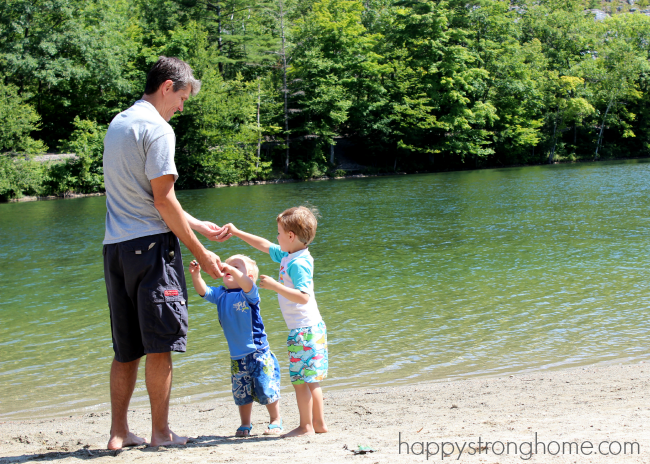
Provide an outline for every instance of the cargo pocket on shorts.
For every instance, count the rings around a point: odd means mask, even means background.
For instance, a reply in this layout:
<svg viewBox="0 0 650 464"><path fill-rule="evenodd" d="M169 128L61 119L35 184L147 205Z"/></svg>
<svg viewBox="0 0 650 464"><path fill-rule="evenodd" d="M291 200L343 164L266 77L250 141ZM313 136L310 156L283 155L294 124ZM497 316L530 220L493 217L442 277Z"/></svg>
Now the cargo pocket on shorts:
<svg viewBox="0 0 650 464"><path fill-rule="evenodd" d="M156 250L155 247L157 244L157 237L153 236L147 236L130 240L119 244L121 250L126 253L138 255L144 255L152 250Z"/></svg>
<svg viewBox="0 0 650 464"><path fill-rule="evenodd" d="M186 336L188 327L188 316L185 299L183 295L182 289L174 287L168 287L164 288L159 288L151 291L150 300L152 307L152 312L154 316L151 321L155 332L160 335L179 336Z"/></svg>

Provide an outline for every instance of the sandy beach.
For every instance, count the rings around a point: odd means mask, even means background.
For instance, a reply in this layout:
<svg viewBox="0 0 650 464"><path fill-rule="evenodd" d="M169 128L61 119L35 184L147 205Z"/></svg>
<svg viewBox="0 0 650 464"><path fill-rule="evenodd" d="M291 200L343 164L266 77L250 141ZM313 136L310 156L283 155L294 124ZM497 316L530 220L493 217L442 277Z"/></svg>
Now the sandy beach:
<svg viewBox="0 0 650 464"><path fill-rule="evenodd" d="M577 462L650 462L650 364L639 363L545 371L501 377L423 383L405 387L326 391L326 412L330 433L291 439L262 436L267 418L264 407L254 407L252 437L243 439L233 437L239 422L236 408L231 400L223 399L206 403L172 405L170 423L176 432L194 438L186 447L155 448L141 447L115 452L105 450L110 416L106 410L80 416L0 423L1 444L0 462L51 461L70 463L79 461L160 463L175 462L266 462L271 463L304 462L345 463L357 461L371 463L397 463L420 462L429 461L447 461L487 463L532 462L572 463ZM142 436L148 436L149 410L141 408L130 412L131 431ZM297 425L298 414L293 395L284 395L282 402L285 431ZM375 452L355 455L360 445L371 447Z"/></svg>

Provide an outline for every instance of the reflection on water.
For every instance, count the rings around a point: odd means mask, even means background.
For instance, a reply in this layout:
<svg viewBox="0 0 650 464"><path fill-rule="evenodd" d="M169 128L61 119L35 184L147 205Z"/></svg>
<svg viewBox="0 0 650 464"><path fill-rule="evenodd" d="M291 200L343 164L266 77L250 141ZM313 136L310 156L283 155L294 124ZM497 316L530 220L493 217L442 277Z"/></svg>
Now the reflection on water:
<svg viewBox="0 0 650 464"><path fill-rule="evenodd" d="M650 164L643 162L619 162L545 167L533 167L179 192L180 201L192 215L219 223L233 222L243 229L273 239L276 234L275 215L285 208L308 201L319 208L322 214L315 243L309 248L315 259L315 292L329 331L330 375L325 388L368 386L559 367L623 358L644 359L650 358L649 261ZM0 418L21 418L84 410L108 402L108 372L112 351L101 255L105 209L103 196L70 200L0 205ZM190 325L188 353L175 355L174 401L197 400L230 394L228 348L219 326L215 307L199 299L190 288ZM262 310L271 346L282 362L284 391L290 391L284 347L287 331L274 293L262 289ZM277 275L277 266L265 255L235 239L209 247L223 257L243 252L257 260L261 274ZM134 403L147 401L142 378L136 388Z"/></svg>

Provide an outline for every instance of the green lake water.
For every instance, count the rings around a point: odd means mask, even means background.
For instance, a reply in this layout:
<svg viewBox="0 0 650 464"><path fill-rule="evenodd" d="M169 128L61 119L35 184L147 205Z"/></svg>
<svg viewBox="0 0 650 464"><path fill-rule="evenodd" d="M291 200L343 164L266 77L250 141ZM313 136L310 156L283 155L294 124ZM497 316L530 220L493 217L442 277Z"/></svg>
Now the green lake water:
<svg viewBox="0 0 650 464"><path fill-rule="evenodd" d="M276 233L275 216L285 208L307 202L319 208L322 216L311 252L315 259L315 287L318 304L328 327L330 366L326 389L392 385L557 368L619 360L634 362L650 359L650 162L634 161L502 169L187 191L177 195L190 214L219 223L233 222L242 229L274 240ZM91 197L70 200L0 205L0 418L5 420L80 413L108 406L108 370L113 355L100 249L104 233L105 197ZM216 307L201 300L190 287L188 353L175 355L173 402L205 400L230 395L229 353L217 319ZM272 348L281 362L284 392L291 392L285 348L287 331L274 293L262 289L262 313ZM211 243L207 246L222 257L244 252L258 261L261 273L277 277L278 267L265 255L234 238L222 244ZM132 404L148 402L141 374Z"/></svg>

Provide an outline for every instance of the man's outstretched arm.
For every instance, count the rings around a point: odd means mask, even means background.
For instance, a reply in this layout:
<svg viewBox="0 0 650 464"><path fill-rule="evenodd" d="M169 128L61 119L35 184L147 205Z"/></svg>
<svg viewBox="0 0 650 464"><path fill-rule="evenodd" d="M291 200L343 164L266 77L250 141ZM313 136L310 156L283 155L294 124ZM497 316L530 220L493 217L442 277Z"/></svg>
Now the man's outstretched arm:
<svg viewBox="0 0 650 464"><path fill-rule="evenodd" d="M214 278L222 277L220 257L205 248L192 231L185 213L175 195L174 186L174 175L164 175L150 181L153 189L154 205L161 215L166 224L178 238L190 251L200 264L204 271Z"/></svg>
<svg viewBox="0 0 650 464"><path fill-rule="evenodd" d="M212 241L223 242L227 240L232 236L225 227L221 227L211 222L198 220L184 210L185 216L189 224L191 229L201 234Z"/></svg>

